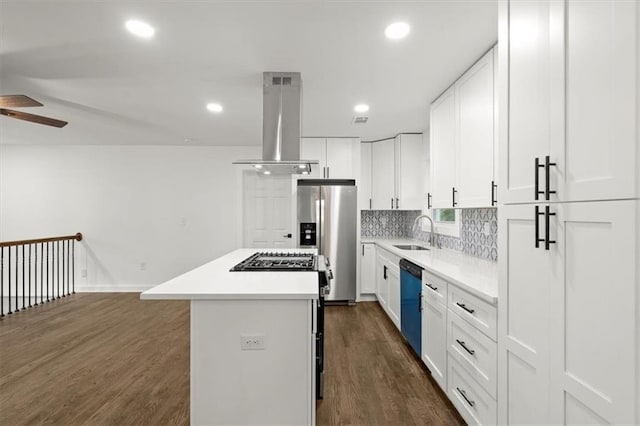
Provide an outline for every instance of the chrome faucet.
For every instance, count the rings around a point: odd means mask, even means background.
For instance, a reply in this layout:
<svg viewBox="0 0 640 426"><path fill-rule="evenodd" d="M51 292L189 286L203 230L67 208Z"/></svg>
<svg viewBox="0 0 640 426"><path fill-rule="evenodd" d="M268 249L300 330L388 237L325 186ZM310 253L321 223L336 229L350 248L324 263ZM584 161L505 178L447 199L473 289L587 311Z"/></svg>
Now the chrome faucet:
<svg viewBox="0 0 640 426"><path fill-rule="evenodd" d="M431 247L435 247L435 239L434 224L432 218L427 215L421 214L414 221L412 228L412 232L415 232L416 228L417 225L420 220L420 219L425 218L429 220L430 224L430 238L429 243Z"/></svg>

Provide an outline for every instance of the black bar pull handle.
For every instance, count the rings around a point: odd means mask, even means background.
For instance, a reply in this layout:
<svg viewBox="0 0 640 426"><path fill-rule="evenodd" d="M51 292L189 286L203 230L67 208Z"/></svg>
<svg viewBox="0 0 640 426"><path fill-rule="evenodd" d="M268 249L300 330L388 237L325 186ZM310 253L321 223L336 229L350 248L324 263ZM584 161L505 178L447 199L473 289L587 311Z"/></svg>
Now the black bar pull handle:
<svg viewBox="0 0 640 426"><path fill-rule="evenodd" d="M463 349L469 353L469 354L474 355L475 351L476 350L469 349L466 345L464 341L459 341L461 340L456 339L456 341Z"/></svg>
<svg viewBox="0 0 640 426"><path fill-rule="evenodd" d="M394 200L395 199L391 198L391 209L395 208L394 207Z"/></svg>
<svg viewBox="0 0 640 426"><path fill-rule="evenodd" d="M362 256L364 256L365 252L364 254L365 248L364 244L361 244L362 248Z"/></svg>
<svg viewBox="0 0 640 426"><path fill-rule="evenodd" d="M369 208L371 211L372 207L372 200L370 197L369 202Z"/></svg>
<svg viewBox="0 0 640 426"><path fill-rule="evenodd" d="M471 314L472 314L476 311L473 309L469 309L471 308L466 307L466 304L462 304L458 302L456 302L456 306L457 305L464 310Z"/></svg>
<svg viewBox="0 0 640 426"><path fill-rule="evenodd" d="M396 197L396 209L399 209L399 198Z"/></svg>
<svg viewBox="0 0 640 426"><path fill-rule="evenodd" d="M544 212L540 212L539 206L535 206L534 210L535 220L535 248L539 248L540 244L538 243L545 241L545 239L544 238L540 238L539 233L539 216L544 215L546 214Z"/></svg>
<svg viewBox="0 0 640 426"><path fill-rule="evenodd" d="M491 183L491 206L495 206L497 203L497 199L496 195L497 189L497 185L494 183L496 182L492 180Z"/></svg>
<svg viewBox="0 0 640 426"><path fill-rule="evenodd" d="M554 240L550 240L550 216L554 216L557 214L553 212L550 212L550 208L549 206L545 206L545 214L544 212L545 218L545 240L544 238L545 244L545 250L549 250L550 248L550 244L554 244L557 242Z"/></svg>
<svg viewBox="0 0 640 426"><path fill-rule="evenodd" d="M425 283L425 285L434 291L438 292L438 287L436 287L429 283Z"/></svg>
<svg viewBox="0 0 640 426"><path fill-rule="evenodd" d="M544 191L540 191L539 188L539 169L545 167L545 165L541 165L538 157L536 157L534 163L534 198L535 200L539 200L539 195L545 193Z"/></svg>
<svg viewBox="0 0 640 426"><path fill-rule="evenodd" d="M419 303L418 306L418 311L421 312L422 312L423 308L422 307L422 293L420 292L418 292L418 295L417 295Z"/></svg>
<svg viewBox="0 0 640 426"><path fill-rule="evenodd" d="M456 387L457 390L460 394L471 407L474 407L476 403L468 398L465 391L460 389L461 388Z"/></svg>
<svg viewBox="0 0 640 426"><path fill-rule="evenodd" d="M387 277L387 266L385 265L383 265L383 277L386 281Z"/></svg>
<svg viewBox="0 0 640 426"><path fill-rule="evenodd" d="M545 159L545 180L546 178L545 185L545 192L544 190L545 198L546 200L550 200L550 194L554 194L557 192L554 190L550 190L550 167L552 166L556 166L556 162L550 162L550 156L546 156Z"/></svg>
<svg viewBox="0 0 640 426"><path fill-rule="evenodd" d="M427 195L427 208L430 209L431 209L431 202L432 196L430 192Z"/></svg>
<svg viewBox="0 0 640 426"><path fill-rule="evenodd" d="M452 186L452 207L455 207L457 204L456 199L456 195L457 191L454 186L453 188Z"/></svg>

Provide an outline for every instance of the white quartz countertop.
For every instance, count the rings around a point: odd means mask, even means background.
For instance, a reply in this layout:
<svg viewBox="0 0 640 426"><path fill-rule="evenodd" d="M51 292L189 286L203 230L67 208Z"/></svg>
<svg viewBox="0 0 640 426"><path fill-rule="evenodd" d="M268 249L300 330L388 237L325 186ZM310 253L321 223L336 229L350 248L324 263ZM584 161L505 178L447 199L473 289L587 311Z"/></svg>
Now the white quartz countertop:
<svg viewBox="0 0 640 426"><path fill-rule="evenodd" d="M432 273L482 299L494 305L498 303L498 263L471 256L455 250L431 248L426 242L407 239L395 239L361 238L362 243L374 243L380 247L396 255L420 266ZM425 251L415 251L399 249L393 246L402 244L416 244L430 249Z"/></svg>
<svg viewBox="0 0 640 426"><path fill-rule="evenodd" d="M268 249L245 248L236 250L143 292L140 297L144 300L255 300L268 299L272 300L295 299L318 299L318 273L313 271L299 272L284 271L280 272L273 271L261 272L230 272L231 268L254 253L261 251L296 252L304 252L315 253L316 249Z"/></svg>

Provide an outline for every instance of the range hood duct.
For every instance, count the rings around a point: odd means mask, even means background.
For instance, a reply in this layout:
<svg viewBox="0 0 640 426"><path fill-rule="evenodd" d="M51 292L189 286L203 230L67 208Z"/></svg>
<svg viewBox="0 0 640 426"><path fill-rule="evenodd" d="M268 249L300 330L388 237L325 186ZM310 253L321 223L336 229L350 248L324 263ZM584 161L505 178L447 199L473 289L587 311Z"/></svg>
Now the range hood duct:
<svg viewBox="0 0 640 426"><path fill-rule="evenodd" d="M263 127L262 160L239 160L232 164L252 165L256 170L268 174L310 174L312 165L318 165L318 160L300 160L301 114L301 99L302 85L301 74L296 72L263 72Z"/></svg>

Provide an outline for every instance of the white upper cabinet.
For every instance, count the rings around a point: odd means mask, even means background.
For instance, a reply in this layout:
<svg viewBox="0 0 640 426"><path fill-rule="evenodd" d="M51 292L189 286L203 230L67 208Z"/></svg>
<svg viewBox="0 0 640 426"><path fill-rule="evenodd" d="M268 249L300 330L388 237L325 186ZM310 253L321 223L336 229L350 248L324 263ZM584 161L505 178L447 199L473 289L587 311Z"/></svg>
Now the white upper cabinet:
<svg viewBox="0 0 640 426"><path fill-rule="evenodd" d="M510 95L501 99L500 160L507 166L502 168L500 193L501 203L517 203L543 201L576 201L621 199L639 197L640 174L636 173L638 162L638 39L637 35L638 3L633 1L603 1L511 2L500 25L500 87Z"/></svg>
<svg viewBox="0 0 640 426"><path fill-rule="evenodd" d="M495 73L495 49L492 49L481 58L432 104L430 112L431 180L432 208L474 208L495 206L497 201L495 148L496 140L495 124L497 119Z"/></svg>
<svg viewBox="0 0 640 426"><path fill-rule="evenodd" d="M437 99L431 106L430 114L431 184L432 206L438 208L452 207L452 191L456 184L456 128L454 87L452 86Z"/></svg>
<svg viewBox="0 0 640 426"><path fill-rule="evenodd" d="M408 134L400 134L392 139L387 139L371 143L372 161L372 209L377 210L419 210L426 207L425 171L427 167L426 146L422 134Z"/></svg>
<svg viewBox="0 0 640 426"><path fill-rule="evenodd" d="M357 182L358 188L358 201L359 209L368 210L372 208L372 143L360 143L360 181Z"/></svg>
<svg viewBox="0 0 640 426"><path fill-rule="evenodd" d="M425 185L427 165L425 143L424 144L423 134L401 134L396 137L395 154L396 209L409 210L421 210L426 208L426 192Z"/></svg>
<svg viewBox="0 0 640 426"><path fill-rule="evenodd" d="M385 140L376 142L372 144L372 206L373 210L387 210L395 208L395 139L387 139Z"/></svg>
<svg viewBox="0 0 640 426"><path fill-rule="evenodd" d="M321 164L312 167L312 174L308 177L317 178L346 179L358 179L360 164L360 144L358 138L302 138L301 143L301 159L306 160L317 160Z"/></svg>
<svg viewBox="0 0 640 426"><path fill-rule="evenodd" d="M491 206L494 195L494 49L483 57L455 83L456 110L458 137L458 152L456 168L457 174L457 188L456 201L463 207L482 207Z"/></svg>

